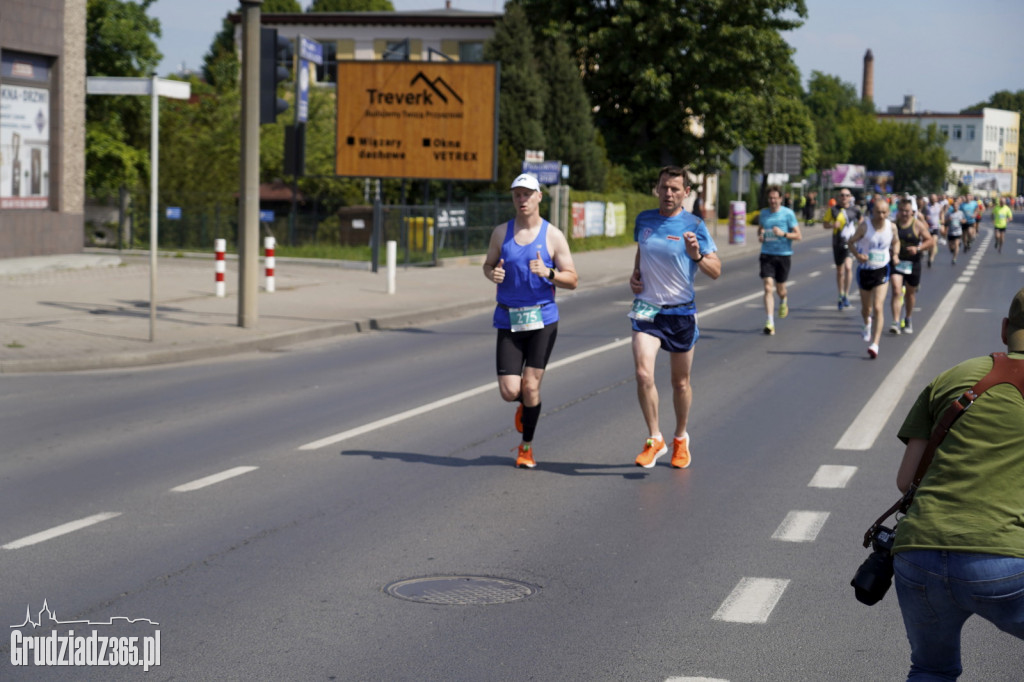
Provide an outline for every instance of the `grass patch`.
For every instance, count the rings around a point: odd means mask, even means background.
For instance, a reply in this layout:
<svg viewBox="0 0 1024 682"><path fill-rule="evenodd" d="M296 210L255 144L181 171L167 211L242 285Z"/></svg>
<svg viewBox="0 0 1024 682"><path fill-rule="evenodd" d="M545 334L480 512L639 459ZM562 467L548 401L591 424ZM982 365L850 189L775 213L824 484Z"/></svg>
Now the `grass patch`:
<svg viewBox="0 0 1024 682"><path fill-rule="evenodd" d="M5 344L5 347L13 349L18 349L26 347L22 344L16 341L12 341L12 342Z"/></svg>

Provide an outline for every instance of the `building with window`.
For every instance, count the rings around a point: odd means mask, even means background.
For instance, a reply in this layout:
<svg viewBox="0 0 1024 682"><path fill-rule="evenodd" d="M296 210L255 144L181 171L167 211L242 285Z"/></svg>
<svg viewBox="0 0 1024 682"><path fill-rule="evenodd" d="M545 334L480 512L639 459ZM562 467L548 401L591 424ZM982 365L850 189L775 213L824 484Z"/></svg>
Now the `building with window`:
<svg viewBox="0 0 1024 682"><path fill-rule="evenodd" d="M967 114L921 113L912 112L912 100L909 112L877 114L878 119L914 123L925 128L934 123L946 140L945 146L951 162L950 170L961 182L983 194L994 194L999 190L989 186L991 179L1005 176L1009 179L1000 183L1005 193L1018 193L1018 182L1017 171L1019 148L1020 113L990 108ZM974 178L985 178L974 188Z"/></svg>
<svg viewBox="0 0 1024 682"><path fill-rule="evenodd" d="M340 60L380 60L419 61L444 60L478 62L483 61L483 45L494 35L496 22L502 17L502 13L494 13L454 10L449 7L438 10L407 12L272 13L262 13L261 25L277 29L280 37L293 39L300 35L319 42L323 47L324 64L317 68L316 81L320 83L336 83L336 63ZM236 28L236 44L241 44L240 23Z"/></svg>
<svg viewBox="0 0 1024 682"><path fill-rule="evenodd" d="M86 0L3 0L0 27L0 258L7 258L82 252L84 241L84 196Z"/></svg>

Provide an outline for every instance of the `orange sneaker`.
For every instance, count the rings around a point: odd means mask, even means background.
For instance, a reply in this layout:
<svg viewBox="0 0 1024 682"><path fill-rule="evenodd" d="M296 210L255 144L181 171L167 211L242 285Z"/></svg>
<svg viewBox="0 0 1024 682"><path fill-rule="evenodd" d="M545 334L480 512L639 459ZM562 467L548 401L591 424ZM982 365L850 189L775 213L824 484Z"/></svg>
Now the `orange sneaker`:
<svg viewBox="0 0 1024 682"><path fill-rule="evenodd" d="M520 403L515 414L514 421L515 427L518 433L523 433L523 425L522 421L523 411L523 405L524 404Z"/></svg>
<svg viewBox="0 0 1024 682"><path fill-rule="evenodd" d="M532 446L527 444L520 444L518 447L518 453L515 465L518 468L523 468L532 469L537 466L532 454Z"/></svg>
<svg viewBox="0 0 1024 682"><path fill-rule="evenodd" d="M636 466L647 468L654 467L657 458L666 453L668 450L662 437L656 438L648 438L645 443L644 449L637 457L635 461Z"/></svg>
<svg viewBox="0 0 1024 682"><path fill-rule="evenodd" d="M691 456L689 450L689 437L688 435L681 439L674 439L673 454L671 460L671 466L675 468L684 469L689 467L691 463Z"/></svg>

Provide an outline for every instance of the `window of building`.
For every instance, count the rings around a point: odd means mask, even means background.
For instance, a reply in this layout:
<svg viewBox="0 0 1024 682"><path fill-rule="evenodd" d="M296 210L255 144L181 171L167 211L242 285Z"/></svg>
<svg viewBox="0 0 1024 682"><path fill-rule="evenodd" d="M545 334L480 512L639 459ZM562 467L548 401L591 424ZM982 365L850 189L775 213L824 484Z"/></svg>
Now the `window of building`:
<svg viewBox="0 0 1024 682"><path fill-rule="evenodd" d="M323 63L316 66L316 78L318 83L335 83L337 74L337 46L335 42L331 41L326 41L322 43L323 55Z"/></svg>
<svg viewBox="0 0 1024 682"><path fill-rule="evenodd" d="M459 62L483 62L483 50L484 46L483 42L459 42Z"/></svg>
<svg viewBox="0 0 1024 682"><path fill-rule="evenodd" d="M962 139L962 125L954 125L952 129L952 138L956 140Z"/></svg>
<svg viewBox="0 0 1024 682"><path fill-rule="evenodd" d="M386 48L381 58L386 61L408 61L410 56L410 48L409 39L399 41L387 41Z"/></svg>
<svg viewBox="0 0 1024 682"><path fill-rule="evenodd" d="M940 125L940 131L943 136L948 139L949 137L949 126L947 125Z"/></svg>
<svg viewBox="0 0 1024 682"><path fill-rule="evenodd" d="M975 140L975 125L966 125L966 140Z"/></svg>

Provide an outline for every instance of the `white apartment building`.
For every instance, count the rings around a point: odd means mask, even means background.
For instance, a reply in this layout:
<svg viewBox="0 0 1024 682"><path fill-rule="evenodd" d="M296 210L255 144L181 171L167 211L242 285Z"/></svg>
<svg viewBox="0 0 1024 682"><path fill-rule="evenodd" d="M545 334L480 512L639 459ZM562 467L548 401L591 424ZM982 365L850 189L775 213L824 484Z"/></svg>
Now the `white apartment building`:
<svg viewBox="0 0 1024 682"><path fill-rule="evenodd" d="M934 123L946 138L946 148L951 160L950 170L961 180L972 180L977 173L995 172L1008 173L1011 180L1007 191L1014 194L1018 192L1017 170L1019 147L1020 113L984 107L980 112L964 114L927 113L892 113L878 114L877 119L905 122L914 122L923 127ZM983 188L981 193L990 193Z"/></svg>

